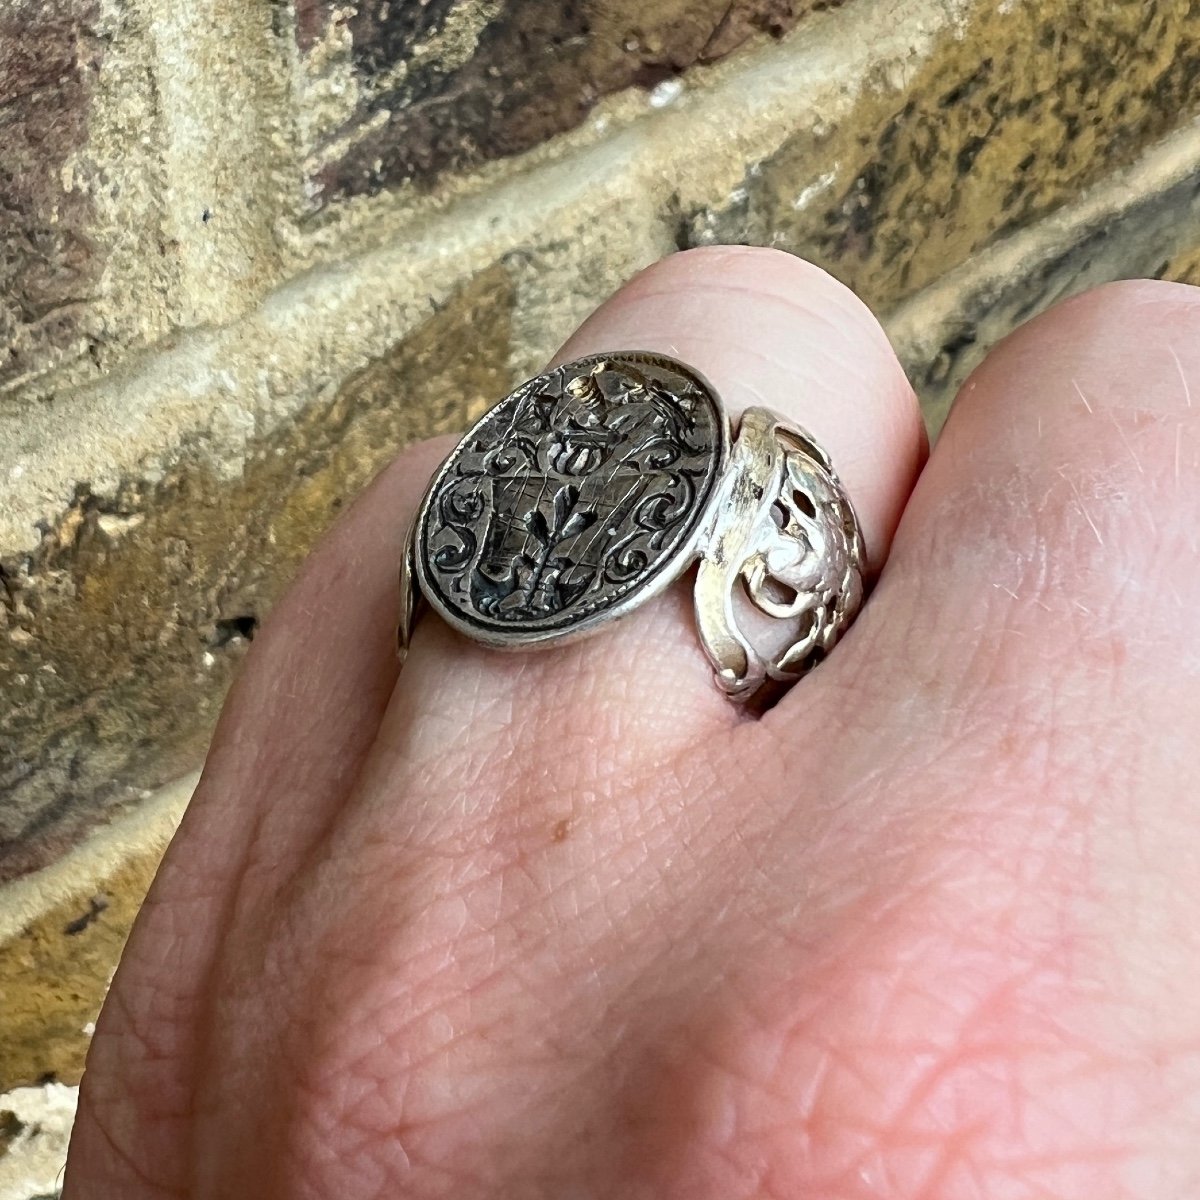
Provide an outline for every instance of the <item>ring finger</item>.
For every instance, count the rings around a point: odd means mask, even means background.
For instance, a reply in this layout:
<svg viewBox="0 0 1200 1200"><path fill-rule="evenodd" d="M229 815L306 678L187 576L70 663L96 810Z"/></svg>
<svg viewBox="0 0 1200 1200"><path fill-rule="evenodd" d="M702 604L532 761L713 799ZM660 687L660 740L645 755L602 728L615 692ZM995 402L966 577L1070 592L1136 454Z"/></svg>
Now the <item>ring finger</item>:
<svg viewBox="0 0 1200 1200"><path fill-rule="evenodd" d="M911 390L881 329L862 302L824 272L794 257L770 250L721 247L679 254L650 267L597 311L569 340L555 361L620 350L658 351L691 364L715 386L735 422L746 406L764 405L806 428L827 449L859 513L872 568L879 568L925 452L924 434ZM417 720L438 734L468 722L476 733L506 718L514 689L520 692L523 737L537 737L538 713L594 713L611 744L638 755L647 746L661 756L738 721L738 713L711 684L710 669L697 643L689 583L683 580L629 619L588 641L515 658L468 642L432 620L418 627L394 717L406 723Z"/></svg>

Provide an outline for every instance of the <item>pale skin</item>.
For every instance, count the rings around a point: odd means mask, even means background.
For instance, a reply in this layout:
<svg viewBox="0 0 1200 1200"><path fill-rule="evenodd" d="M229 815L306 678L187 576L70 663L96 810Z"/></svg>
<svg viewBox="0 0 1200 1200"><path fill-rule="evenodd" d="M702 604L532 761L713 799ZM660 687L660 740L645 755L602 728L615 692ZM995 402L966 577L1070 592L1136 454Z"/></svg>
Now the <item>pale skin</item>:
<svg viewBox="0 0 1200 1200"><path fill-rule="evenodd" d="M640 274L573 335L562 356L616 349L665 350L701 369L735 409L764 402L807 426L829 450L861 514L877 585L861 617L832 657L760 720L737 711L710 684L683 585L589 642L515 657L476 647L426 616L401 677L392 654L400 533L446 443L406 450L327 536L264 627L225 709L199 790L140 917L94 1037L67 1174L66 1200L435 1198L529 1200L1177 1200L1200 1192L1200 292L1150 281L1109 285L1041 315L993 351L965 387L929 460L914 397L882 332L860 301L817 269L775 251L715 248L674 256Z"/></svg>

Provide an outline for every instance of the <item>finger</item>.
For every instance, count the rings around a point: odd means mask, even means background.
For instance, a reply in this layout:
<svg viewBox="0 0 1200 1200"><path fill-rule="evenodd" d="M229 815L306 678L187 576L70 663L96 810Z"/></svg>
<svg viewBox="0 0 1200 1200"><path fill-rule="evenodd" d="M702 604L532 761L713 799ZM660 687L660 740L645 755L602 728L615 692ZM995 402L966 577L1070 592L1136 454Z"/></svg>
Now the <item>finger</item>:
<svg viewBox="0 0 1200 1200"><path fill-rule="evenodd" d="M203 992L200 986L228 933L232 905L251 909L290 876L338 809L378 726L398 672L394 638L398 570L404 529L433 469L450 447L443 439L412 447L383 472L324 538L259 633L222 714L205 773L141 912L93 1039L83 1090L83 1110L72 1143L72 1170L81 1178L101 1181L123 1161L152 1163L164 1192L176 1193L186 1165L177 1154L192 1118L188 1084L197 1071L195 1038ZM133 1183L122 1174L112 1193L133 1194Z"/></svg>
<svg viewBox="0 0 1200 1200"><path fill-rule="evenodd" d="M378 736L321 849L288 884L286 901L258 914L241 905L228 926L228 944L246 948L213 979L223 1026L241 1032L231 1073L206 1080L199 1102L213 1117L230 1165L286 1161L291 1126L353 1124L363 1096L375 1128L406 1130L353 1151L371 1165L357 1178L412 1179L399 1157L462 1112L489 1112L513 1127L560 1104L560 1090L592 1087L577 1065L593 1060L614 999L644 995L648 974L690 993L708 974L696 943L728 962L749 929L725 917L759 907L760 856L740 841L749 823L764 824L755 808L759 777L774 771L772 757L741 754L728 734L741 718L715 687L696 639L689 587L681 581L653 604L591 640L537 653L503 655L471 643L428 614L417 624L403 672ZM733 411L763 403L805 426L827 448L861 511L873 560L880 563L923 453L923 434L912 392L881 330L864 307L830 277L797 259L767 250L711 250L675 256L648 270L603 307L563 349L565 356L625 349L676 355L708 377ZM287 1111L255 1122L228 1098L259 1092L263 1064L295 1096ZM552 1061L571 1072L537 1088L516 1084L526 1099L512 1107L513 1066L553 1044ZM307 980L301 1020L272 1021L262 979ZM339 1164L312 1164L326 1181L340 1173Z"/></svg>
<svg viewBox="0 0 1200 1200"><path fill-rule="evenodd" d="M1026 704L1025 687L1062 677L1091 688L1098 667L1129 672L1138 653L1162 657L1137 660L1171 677L1179 673L1187 644L1176 608L1200 579L1193 554L1200 412L1194 378L1199 370L1200 292L1190 287L1145 281L1109 285L1057 307L1020 330L994 350L965 386L907 508L889 563L870 606L856 627L859 645L840 658L842 669L885 702L902 686L910 708L964 713L982 697L991 702L1005 694ZM918 693L900 681L914 673L927 685ZM1048 712L1014 713L1023 726ZM885 636L890 651L885 659L872 656ZM897 648L890 638L898 626L908 632ZM1110 663L1102 648L1121 659Z"/></svg>
<svg viewBox="0 0 1200 1200"><path fill-rule="evenodd" d="M297 804L297 792L317 798L339 792L353 776L373 737L400 669L395 644L398 575L404 536L432 472L452 447L452 439L444 437L410 446L379 475L306 560L296 580L267 621L224 708L211 752L223 776L268 781L272 792L293 798L279 815L292 832L317 831L327 817L327 808L318 802ZM224 827L232 815L219 797L206 806L207 820ZM246 729L270 731L267 737L241 736ZM262 820L273 805L264 797Z"/></svg>
<svg viewBox="0 0 1200 1200"><path fill-rule="evenodd" d="M924 434L912 392L880 327L862 303L824 272L790 255L764 249L714 248L679 254L650 267L597 311L566 344L557 360L611 350L656 350L687 361L711 381L735 416L750 404L764 404L806 427L828 450L858 508L873 565L881 563L924 451ZM502 713L518 688L525 725L537 736L538 708L603 714L608 742L643 758L646 747L660 755L737 721L737 712L712 686L710 669L699 648L691 611L690 583L680 581L666 596L587 642L515 658L470 644L433 620L419 626L402 684L397 729L418 720L433 734L475 714Z"/></svg>
<svg viewBox="0 0 1200 1200"><path fill-rule="evenodd" d="M1110 286L1066 303L1021 329L994 351L966 385L908 505L877 590L854 632L821 671L826 685L852 689L857 703L844 709L838 756L796 745L788 775L811 780L820 794L852 796L836 813L836 835L805 832L824 848L822 872L842 877L858 863L889 884L882 897L909 897L884 929L892 947L874 968L896 994L938 994L939 1027L926 1049L942 1083L924 1097L930 1111L952 1094L985 1098L995 1078L1006 1079L994 1113L980 1124L989 1151L1019 1144L1076 1162L1117 1139L1150 1162L1171 1162L1164 1146L1195 1125L1195 1111L1179 1098L1200 1094L1194 1059L1179 1048L1197 1044L1195 1007L1180 1001L1200 982L1198 839L1196 730L1200 725L1200 553L1200 291L1143 281ZM1070 1075L1087 1092L1084 1106L1068 1113L1057 1108L1061 1080ZM1005 1140L1003 1116L1017 1096L1025 1096L1022 1138ZM899 919L920 932L920 956L903 962ZM996 1061L963 1051L991 1040L1004 1051ZM844 1005L834 1022L843 1035L858 1017ZM871 1093L871 1105L891 1109L889 1097Z"/></svg>
<svg viewBox="0 0 1200 1200"><path fill-rule="evenodd" d="M1156 879L1179 867L1177 896L1194 903L1198 890L1189 850L1196 832L1194 731L1200 714L1200 644L1195 629L1200 577L1200 289L1138 280L1109 286L1070 301L1028 325L997 349L967 384L912 500L872 619L876 626L893 618L910 633L884 688L904 688L911 705L913 672L924 682L917 721L948 712L990 746L1025 799L1012 812L1013 837L1022 820L1046 822L1046 796L1077 805L1080 817L1105 829L1114 880L1125 880L1134 833L1144 855L1153 842Z"/></svg>

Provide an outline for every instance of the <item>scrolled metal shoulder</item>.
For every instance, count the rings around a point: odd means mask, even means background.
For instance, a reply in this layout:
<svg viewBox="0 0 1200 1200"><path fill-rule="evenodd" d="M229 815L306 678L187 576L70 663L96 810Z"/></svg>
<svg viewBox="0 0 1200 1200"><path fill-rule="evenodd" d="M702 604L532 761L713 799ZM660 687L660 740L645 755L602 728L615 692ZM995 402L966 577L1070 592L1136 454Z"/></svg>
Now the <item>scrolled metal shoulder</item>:
<svg viewBox="0 0 1200 1200"><path fill-rule="evenodd" d="M851 504L826 454L811 436L763 407L745 411L706 541L702 547L695 594L696 615L700 637L721 688L734 699L748 700L771 682L792 683L821 661L849 625L862 604L865 555L860 527ZM752 614L754 609L776 622L768 628Z"/></svg>

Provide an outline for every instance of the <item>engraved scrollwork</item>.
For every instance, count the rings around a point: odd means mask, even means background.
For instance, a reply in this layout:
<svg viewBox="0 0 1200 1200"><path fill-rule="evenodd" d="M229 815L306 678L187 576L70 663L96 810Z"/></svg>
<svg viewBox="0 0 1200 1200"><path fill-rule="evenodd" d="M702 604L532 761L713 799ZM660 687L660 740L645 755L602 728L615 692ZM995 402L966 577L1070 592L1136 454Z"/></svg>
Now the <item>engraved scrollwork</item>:
<svg viewBox="0 0 1200 1200"><path fill-rule="evenodd" d="M747 698L769 681L791 681L801 676L826 654L853 618L862 602L864 550L857 520L825 453L805 434L787 426L767 409L753 408L744 413L712 536L703 553L696 587L696 608L701 637L721 685L732 697ZM745 629L753 622L748 605L781 623L767 632L756 621L753 637Z"/></svg>
<svg viewBox="0 0 1200 1200"><path fill-rule="evenodd" d="M466 479L467 487L446 489L438 499L439 514L445 530L457 540L457 544L452 540L444 540L434 556L434 564L443 571L453 571L461 568L471 560L475 553L477 542L474 527L483 512L484 502L479 492L479 485L474 479Z"/></svg>
<svg viewBox="0 0 1200 1200"><path fill-rule="evenodd" d="M695 506L695 489L690 478L683 473L670 473L665 486L642 497L630 517L630 527L627 533L615 541L605 557L603 569L610 581L621 582L644 570L651 554L659 552L670 533Z"/></svg>
<svg viewBox="0 0 1200 1200"><path fill-rule="evenodd" d="M435 481L423 509L417 570L430 597L475 631L500 641L531 631L567 629L621 603L682 554L696 531L724 461L726 428L718 403L700 380L672 361L651 354L598 356L565 365L532 380L491 410L455 451Z"/></svg>

